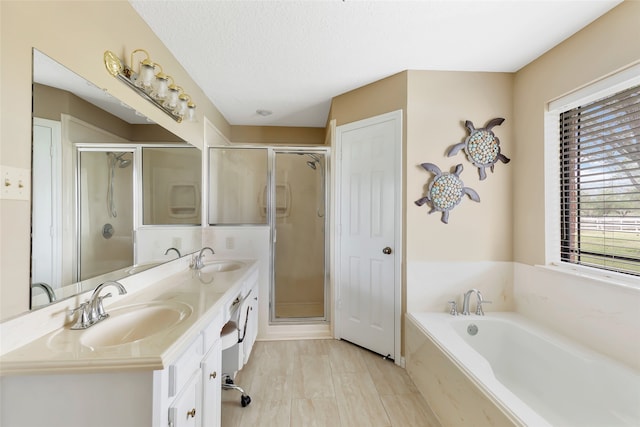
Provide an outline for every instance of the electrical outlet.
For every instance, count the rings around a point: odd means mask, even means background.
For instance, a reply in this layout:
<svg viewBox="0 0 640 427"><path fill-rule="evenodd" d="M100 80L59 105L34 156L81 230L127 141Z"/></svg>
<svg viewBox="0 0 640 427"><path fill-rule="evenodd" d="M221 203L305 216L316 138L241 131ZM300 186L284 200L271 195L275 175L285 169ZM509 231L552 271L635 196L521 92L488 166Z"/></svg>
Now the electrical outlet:
<svg viewBox="0 0 640 427"><path fill-rule="evenodd" d="M0 199L16 200L29 200L31 191L30 186L31 171L29 169L17 168L8 166L0 165L0 178L1 180Z"/></svg>
<svg viewBox="0 0 640 427"><path fill-rule="evenodd" d="M231 250L233 250L235 246L235 241L233 237L227 237L226 240L226 249Z"/></svg>

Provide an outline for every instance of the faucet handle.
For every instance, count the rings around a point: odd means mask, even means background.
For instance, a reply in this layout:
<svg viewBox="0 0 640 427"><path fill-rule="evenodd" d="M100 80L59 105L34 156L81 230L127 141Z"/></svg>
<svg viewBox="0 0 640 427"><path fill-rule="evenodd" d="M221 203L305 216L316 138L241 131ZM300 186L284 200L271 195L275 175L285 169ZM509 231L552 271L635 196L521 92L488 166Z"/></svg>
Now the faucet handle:
<svg viewBox="0 0 640 427"><path fill-rule="evenodd" d="M453 300L452 301L448 301L448 302L450 305L450 310L449 314L456 316L458 315L457 306L457 302Z"/></svg>
<svg viewBox="0 0 640 427"><path fill-rule="evenodd" d="M491 301L489 301L478 298L476 311L476 315L480 315L482 316L485 314L482 307L482 304L489 303L489 304L493 302Z"/></svg>
<svg viewBox="0 0 640 427"><path fill-rule="evenodd" d="M71 329L84 329L88 328L91 324L90 317L90 309L88 301L81 304L77 307L69 311L69 315L73 315L75 312L80 311L80 314Z"/></svg>
<svg viewBox="0 0 640 427"><path fill-rule="evenodd" d="M95 320L102 320L108 317L108 313L106 313L104 308L103 305L103 299L110 297L112 297L112 293L106 293L108 294L98 297L96 304L96 309L94 315L97 316Z"/></svg>

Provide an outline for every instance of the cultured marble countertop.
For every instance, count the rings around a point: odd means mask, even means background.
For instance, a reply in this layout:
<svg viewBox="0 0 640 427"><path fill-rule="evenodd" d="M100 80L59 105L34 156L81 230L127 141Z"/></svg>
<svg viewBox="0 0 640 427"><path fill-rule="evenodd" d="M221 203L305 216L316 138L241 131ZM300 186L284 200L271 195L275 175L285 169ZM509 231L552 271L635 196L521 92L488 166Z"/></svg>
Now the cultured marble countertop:
<svg viewBox="0 0 640 427"><path fill-rule="evenodd" d="M221 324L229 319L225 309L239 294L248 278L257 271L257 262L252 260L242 260L244 266L238 270L213 273L205 273L187 269L167 277L130 296L126 296L112 305L105 304L106 312L112 316L85 330L73 330L67 325L32 341L0 357L0 371L1 375L97 372L132 369L156 370L165 369L219 314ZM82 344L80 340L83 334L116 318L118 310L126 307L148 304L188 305L192 313L176 325L134 342L108 346L93 347ZM100 294L115 293L115 289L107 288Z"/></svg>

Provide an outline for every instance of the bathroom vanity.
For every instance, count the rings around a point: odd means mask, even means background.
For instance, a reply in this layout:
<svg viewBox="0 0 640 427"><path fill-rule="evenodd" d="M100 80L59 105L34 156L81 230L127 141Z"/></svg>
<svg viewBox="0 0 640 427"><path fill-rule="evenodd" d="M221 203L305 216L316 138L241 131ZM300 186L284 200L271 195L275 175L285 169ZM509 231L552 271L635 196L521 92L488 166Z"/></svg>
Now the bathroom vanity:
<svg viewBox="0 0 640 427"><path fill-rule="evenodd" d="M205 264L200 270L184 269L129 293L105 308L110 317L84 330L72 330L65 325L5 354L0 358L1 378L1 406L0 424L14 427L27 426L117 426L122 427L159 426L220 426L221 356L220 332L238 303L249 294L247 330L242 344L244 354L249 354L257 336L258 268L254 261L216 261Z"/></svg>

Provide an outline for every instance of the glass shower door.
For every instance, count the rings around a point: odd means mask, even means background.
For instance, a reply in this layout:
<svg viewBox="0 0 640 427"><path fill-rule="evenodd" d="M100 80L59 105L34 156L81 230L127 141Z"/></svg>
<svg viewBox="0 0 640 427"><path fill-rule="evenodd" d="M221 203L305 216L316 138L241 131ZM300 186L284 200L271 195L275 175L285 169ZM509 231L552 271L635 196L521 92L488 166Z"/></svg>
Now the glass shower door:
<svg viewBox="0 0 640 427"><path fill-rule="evenodd" d="M326 279L325 267L326 259L326 153L322 151L276 151L272 187L272 218L275 235L274 250L274 269L272 315L272 321L297 321L306 322L310 320L322 321L326 319Z"/></svg>

